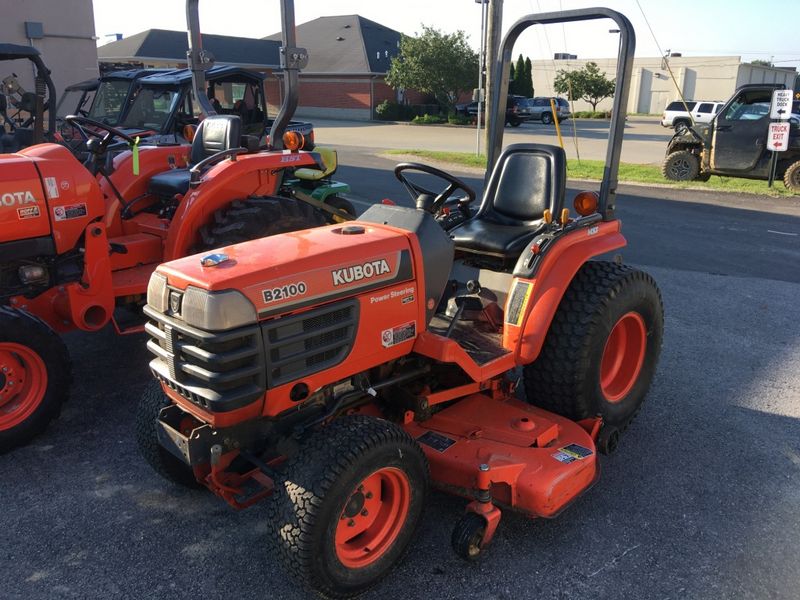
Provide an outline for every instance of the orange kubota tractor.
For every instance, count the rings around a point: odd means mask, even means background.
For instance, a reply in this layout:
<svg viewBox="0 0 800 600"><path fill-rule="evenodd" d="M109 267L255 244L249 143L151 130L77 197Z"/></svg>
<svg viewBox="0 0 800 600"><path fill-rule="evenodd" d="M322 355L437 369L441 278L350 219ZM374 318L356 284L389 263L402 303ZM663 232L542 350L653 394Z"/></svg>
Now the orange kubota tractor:
<svg viewBox="0 0 800 600"><path fill-rule="evenodd" d="M272 146L261 150L250 136L241 136L239 116L215 114L207 97L203 73L214 62L201 48L196 0L187 1L187 13L195 93L207 116L198 128L191 146L171 145L137 146L137 141L114 127L82 116L66 117L86 135L90 157L83 166L65 146L49 143L35 145L13 154L0 155L0 453L28 441L57 416L70 388L70 364L66 347L57 334L73 330L95 331L112 322L119 333L142 331L142 313L149 276L158 264L203 249L282 232L325 224L329 215L316 204L277 196L286 169L320 166L317 154L285 151L283 132L297 105L298 72L308 59L304 50L295 48L285 56L286 95L271 132ZM293 22L284 29L284 46L294 45ZM301 136L290 131L285 137L294 149L302 144Z"/></svg>
<svg viewBox="0 0 800 600"><path fill-rule="evenodd" d="M237 509L267 500L267 525L272 545L291 573L310 588L333 598L354 596L380 580L403 555L421 518L429 484L470 500L451 537L456 553L474 559L493 537L503 508L535 517L554 518L599 479L598 452L609 453L640 408L653 378L662 344L663 306L655 281L643 271L598 258L626 245L613 209L635 39L629 20L611 9L595 8L527 16L513 25L505 38L495 72L504 74L492 87L491 143L484 197L476 213L447 231L432 217L462 183L448 176L446 189L435 197L422 192L417 209L375 205L357 220L225 247L213 254L185 257L160 266L150 279L145 309L155 383L142 398L137 415L137 436L142 454L158 473L178 484L206 487ZM520 143L501 149L509 65L514 41L530 25L612 18L620 31L620 46L606 170L599 194L583 191L574 198L575 214L565 207L566 159L561 147ZM517 368L522 370L525 396L515 394Z"/></svg>

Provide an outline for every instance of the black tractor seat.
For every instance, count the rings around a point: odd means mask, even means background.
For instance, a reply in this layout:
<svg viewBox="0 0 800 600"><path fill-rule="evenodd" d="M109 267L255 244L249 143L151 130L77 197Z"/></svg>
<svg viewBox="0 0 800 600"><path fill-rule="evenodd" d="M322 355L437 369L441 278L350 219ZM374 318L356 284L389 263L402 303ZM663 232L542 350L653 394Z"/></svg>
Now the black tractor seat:
<svg viewBox="0 0 800 600"><path fill-rule="evenodd" d="M503 270L513 268L522 252L530 242L545 226L544 211L549 209L555 219L563 208L566 185L566 158L563 148L551 145L526 143L510 145L503 152L495 165L478 211L475 215L449 232L457 253L463 253L465 259L493 268Z"/></svg>
<svg viewBox="0 0 800 600"><path fill-rule="evenodd" d="M170 199L177 195L184 195L188 192L190 184L190 168L206 158L223 151L239 147L241 139L241 120L239 116L233 115L218 115L207 117L200 123L192 142L189 167L182 169L175 169L156 174L150 179L148 190L153 195L166 199Z"/></svg>

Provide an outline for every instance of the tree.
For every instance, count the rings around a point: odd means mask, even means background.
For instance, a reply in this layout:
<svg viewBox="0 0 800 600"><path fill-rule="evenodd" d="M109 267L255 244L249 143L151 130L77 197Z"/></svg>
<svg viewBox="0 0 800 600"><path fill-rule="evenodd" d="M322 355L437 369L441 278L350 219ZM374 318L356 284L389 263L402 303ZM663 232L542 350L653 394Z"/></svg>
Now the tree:
<svg viewBox="0 0 800 600"><path fill-rule="evenodd" d="M422 25L422 34L416 37L402 36L399 55L392 60L386 79L387 83L394 88L414 89L420 92L430 94L442 105L452 110L460 95L477 87L478 63L477 53L468 45L465 32L461 31L451 34L446 34L436 29Z"/></svg>
<svg viewBox="0 0 800 600"><path fill-rule="evenodd" d="M511 61L509 75L509 79L508 94L517 94L517 76L514 63Z"/></svg>
<svg viewBox="0 0 800 600"><path fill-rule="evenodd" d="M532 77L532 63L529 57L526 57L525 62L525 73L526 91L525 95L528 97L534 97L534 89Z"/></svg>
<svg viewBox="0 0 800 600"><path fill-rule="evenodd" d="M759 59L755 59L757 60L753 60L749 63L752 65L768 67L772 67L774 66L772 62L765 60Z"/></svg>
<svg viewBox="0 0 800 600"><path fill-rule="evenodd" d="M526 96L525 72L524 59L520 53L515 65L515 80L514 93L521 95Z"/></svg>
<svg viewBox="0 0 800 600"><path fill-rule="evenodd" d="M598 64L589 61L583 69L573 71L559 70L554 81L554 88L557 93L567 94L569 100L582 99L592 105L592 111L596 111L597 104L602 100L608 97L613 97L615 90L615 80L609 80L599 69Z"/></svg>

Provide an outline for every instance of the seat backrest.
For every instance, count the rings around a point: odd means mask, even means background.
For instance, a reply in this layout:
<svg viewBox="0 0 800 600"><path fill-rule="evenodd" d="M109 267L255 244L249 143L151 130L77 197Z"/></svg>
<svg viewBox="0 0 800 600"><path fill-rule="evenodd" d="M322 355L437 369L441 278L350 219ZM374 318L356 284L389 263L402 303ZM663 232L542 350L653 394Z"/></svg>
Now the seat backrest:
<svg viewBox="0 0 800 600"><path fill-rule="evenodd" d="M545 209L550 209L555 218L563 207L566 184L566 157L563 149L553 145L526 143L509 145L500 156L492 173L476 218L481 218L509 225L530 225L542 219Z"/></svg>
<svg viewBox="0 0 800 600"><path fill-rule="evenodd" d="M299 179L310 181L316 181L332 175L338 169L338 159L337 152L334 148L322 146L316 146L313 150L319 154L324 166L324 170L309 168L304 168L296 169L294 175Z"/></svg>
<svg viewBox="0 0 800 600"><path fill-rule="evenodd" d="M192 142L190 161L193 165L208 157L221 151L239 147L241 135L241 120L239 116L233 115L217 115L206 117L199 125Z"/></svg>

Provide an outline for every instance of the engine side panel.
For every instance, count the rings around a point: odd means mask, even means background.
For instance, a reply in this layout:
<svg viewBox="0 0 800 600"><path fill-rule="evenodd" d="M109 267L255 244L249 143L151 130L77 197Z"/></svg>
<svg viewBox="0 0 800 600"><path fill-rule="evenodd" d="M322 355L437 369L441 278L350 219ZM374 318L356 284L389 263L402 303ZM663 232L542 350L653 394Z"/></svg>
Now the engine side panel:
<svg viewBox="0 0 800 600"><path fill-rule="evenodd" d="M47 204L57 253L61 254L75 247L90 222L103 216L104 210L103 195L96 180L87 169L82 166L67 148L56 144L41 144L22 150L19 154L33 159L41 177L41 183L47 198Z"/></svg>
<svg viewBox="0 0 800 600"><path fill-rule="evenodd" d="M16 155L5 155L2 160L2 169L0 169L0 244L30 238L46 236L50 234L50 226L46 201L40 178L33 161L27 158Z"/></svg>

